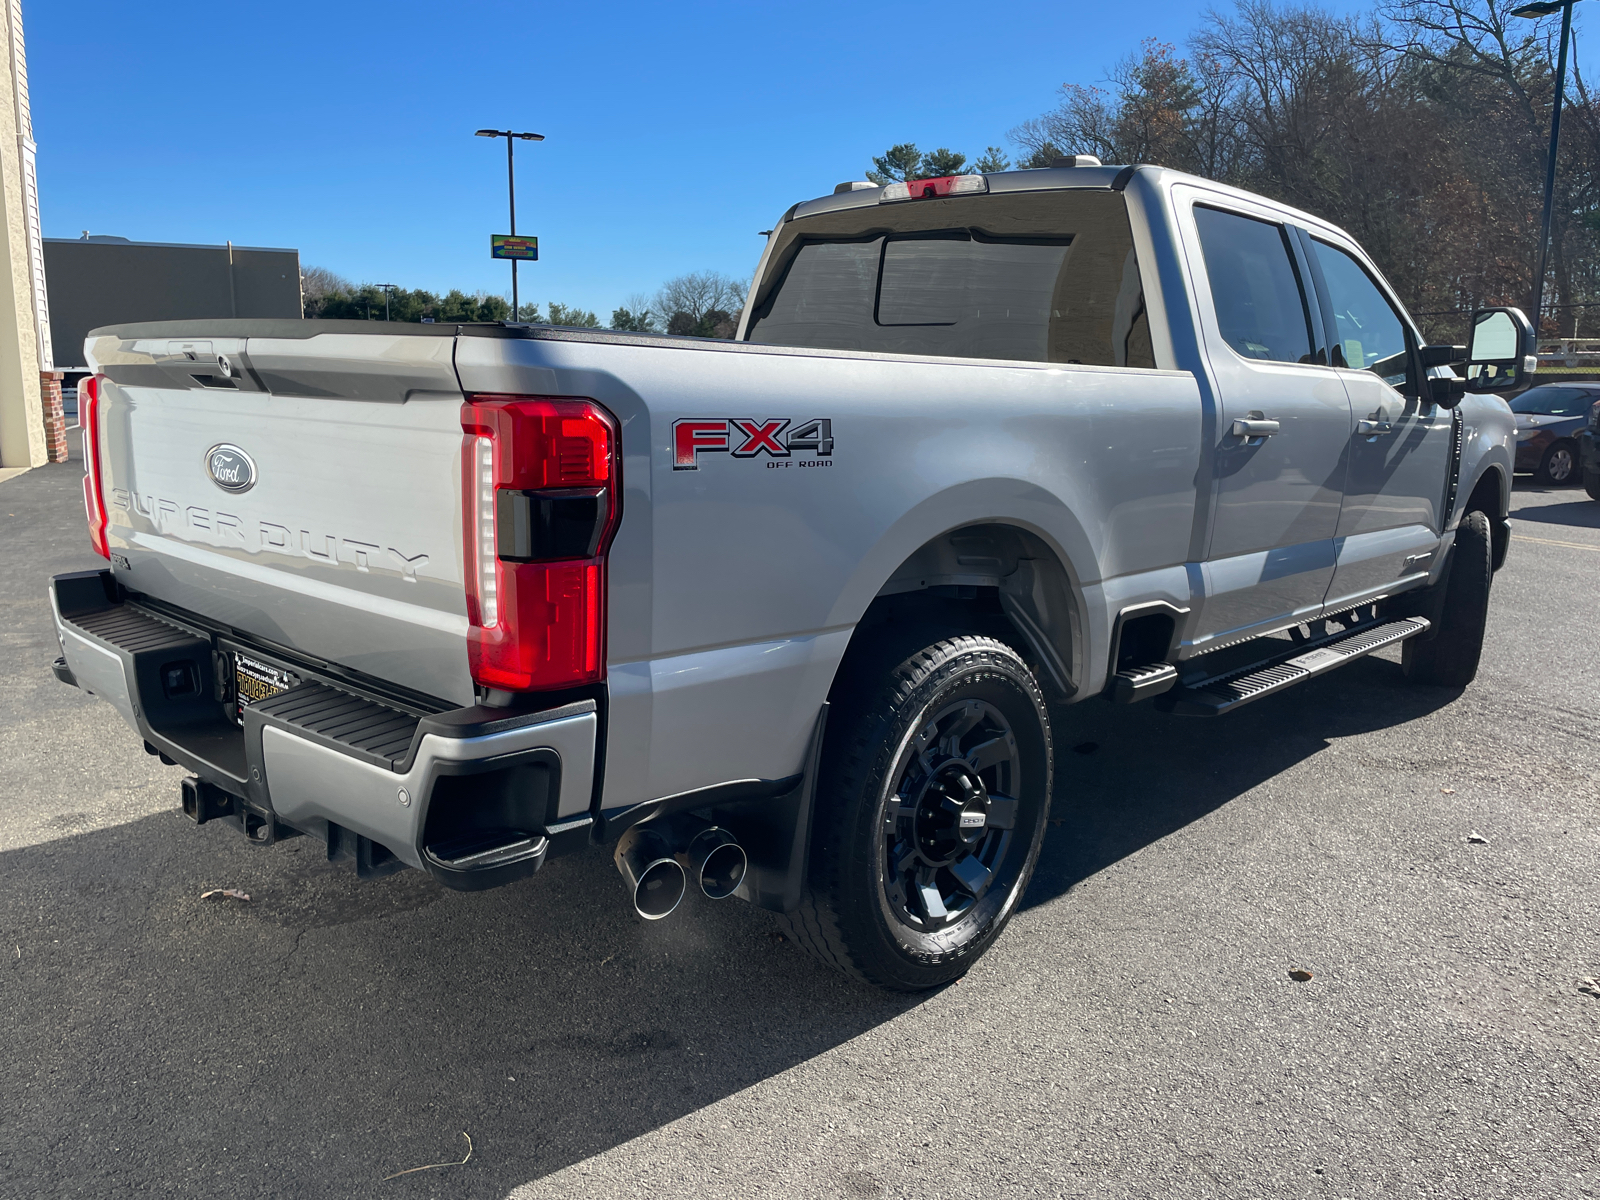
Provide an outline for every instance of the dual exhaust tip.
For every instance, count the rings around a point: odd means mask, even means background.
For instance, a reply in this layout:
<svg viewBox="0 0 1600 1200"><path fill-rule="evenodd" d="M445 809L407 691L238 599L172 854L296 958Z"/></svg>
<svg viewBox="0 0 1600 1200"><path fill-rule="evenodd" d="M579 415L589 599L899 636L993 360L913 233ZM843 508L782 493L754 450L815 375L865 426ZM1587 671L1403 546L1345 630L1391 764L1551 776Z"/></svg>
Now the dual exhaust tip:
<svg viewBox="0 0 1600 1200"><path fill-rule="evenodd" d="M679 906L691 879L707 899L720 900L734 895L744 879L748 866L747 854L730 831L693 816L681 814L630 827L619 839L613 858L628 887L637 913L646 920L659 920L671 914Z"/></svg>

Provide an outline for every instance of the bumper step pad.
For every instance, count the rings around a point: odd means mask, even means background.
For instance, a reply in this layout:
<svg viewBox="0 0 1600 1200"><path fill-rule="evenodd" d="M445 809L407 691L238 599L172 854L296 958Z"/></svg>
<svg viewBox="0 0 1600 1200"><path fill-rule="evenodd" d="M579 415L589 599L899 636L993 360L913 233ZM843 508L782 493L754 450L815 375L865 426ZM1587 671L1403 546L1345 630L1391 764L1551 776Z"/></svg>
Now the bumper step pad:
<svg viewBox="0 0 1600 1200"><path fill-rule="evenodd" d="M70 622L76 627L113 646L131 653L156 649L171 650L188 648L191 644L201 641L195 635L134 608L120 605L99 611L74 615Z"/></svg>
<svg viewBox="0 0 1600 1200"><path fill-rule="evenodd" d="M391 770L401 770L408 758L421 716L318 683L305 683L247 707L246 720L253 711L267 724L279 725L298 736L336 748L360 760Z"/></svg>
<svg viewBox="0 0 1600 1200"><path fill-rule="evenodd" d="M1155 699L1159 709L1186 715L1217 715L1337 668L1380 649L1426 632L1431 624L1424 618L1412 617L1362 629L1312 648L1297 647L1290 652L1191 687L1177 687Z"/></svg>

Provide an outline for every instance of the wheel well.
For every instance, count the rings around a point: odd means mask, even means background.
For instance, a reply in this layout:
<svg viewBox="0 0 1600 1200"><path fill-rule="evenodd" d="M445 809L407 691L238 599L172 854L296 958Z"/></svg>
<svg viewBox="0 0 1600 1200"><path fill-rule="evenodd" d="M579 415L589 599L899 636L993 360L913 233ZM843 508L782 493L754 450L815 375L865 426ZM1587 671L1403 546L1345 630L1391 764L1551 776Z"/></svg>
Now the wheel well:
<svg viewBox="0 0 1600 1200"><path fill-rule="evenodd" d="M1491 467L1478 479L1461 512L1483 511L1490 520L1494 571L1498 571L1505 561L1509 547L1510 532L1506 519L1509 513L1509 498L1503 474L1498 467Z"/></svg>
<svg viewBox="0 0 1600 1200"><path fill-rule="evenodd" d="M879 642L889 626L932 627L991 635L1013 644L1028 659L1050 697L1061 701L1076 693L1082 661L1082 621L1070 575L1056 553L1038 536L1016 526L981 524L954 529L927 541L893 572L858 623L846 659Z"/></svg>

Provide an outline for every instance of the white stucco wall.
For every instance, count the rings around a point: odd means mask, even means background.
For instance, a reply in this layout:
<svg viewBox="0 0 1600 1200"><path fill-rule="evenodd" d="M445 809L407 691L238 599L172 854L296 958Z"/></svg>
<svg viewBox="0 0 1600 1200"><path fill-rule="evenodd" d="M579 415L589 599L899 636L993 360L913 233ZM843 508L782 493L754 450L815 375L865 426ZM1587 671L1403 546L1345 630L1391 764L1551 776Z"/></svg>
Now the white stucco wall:
<svg viewBox="0 0 1600 1200"><path fill-rule="evenodd" d="M3 52L0 56L0 351L0 467L41 466L47 459L40 381L41 351L38 299L42 283L42 257L36 265L28 217L31 181L24 182L32 147L27 101L20 0L3 0Z"/></svg>

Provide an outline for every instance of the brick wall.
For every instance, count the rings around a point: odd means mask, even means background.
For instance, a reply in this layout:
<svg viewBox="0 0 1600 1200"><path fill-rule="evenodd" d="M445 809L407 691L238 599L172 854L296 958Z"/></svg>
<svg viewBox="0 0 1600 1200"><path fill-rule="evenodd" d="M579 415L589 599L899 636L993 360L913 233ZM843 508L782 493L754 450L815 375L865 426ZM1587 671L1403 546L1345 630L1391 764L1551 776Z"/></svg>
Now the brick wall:
<svg viewBox="0 0 1600 1200"><path fill-rule="evenodd" d="M68 449L62 392L63 372L41 372L42 407L48 462L63 463L68 460Z"/></svg>

